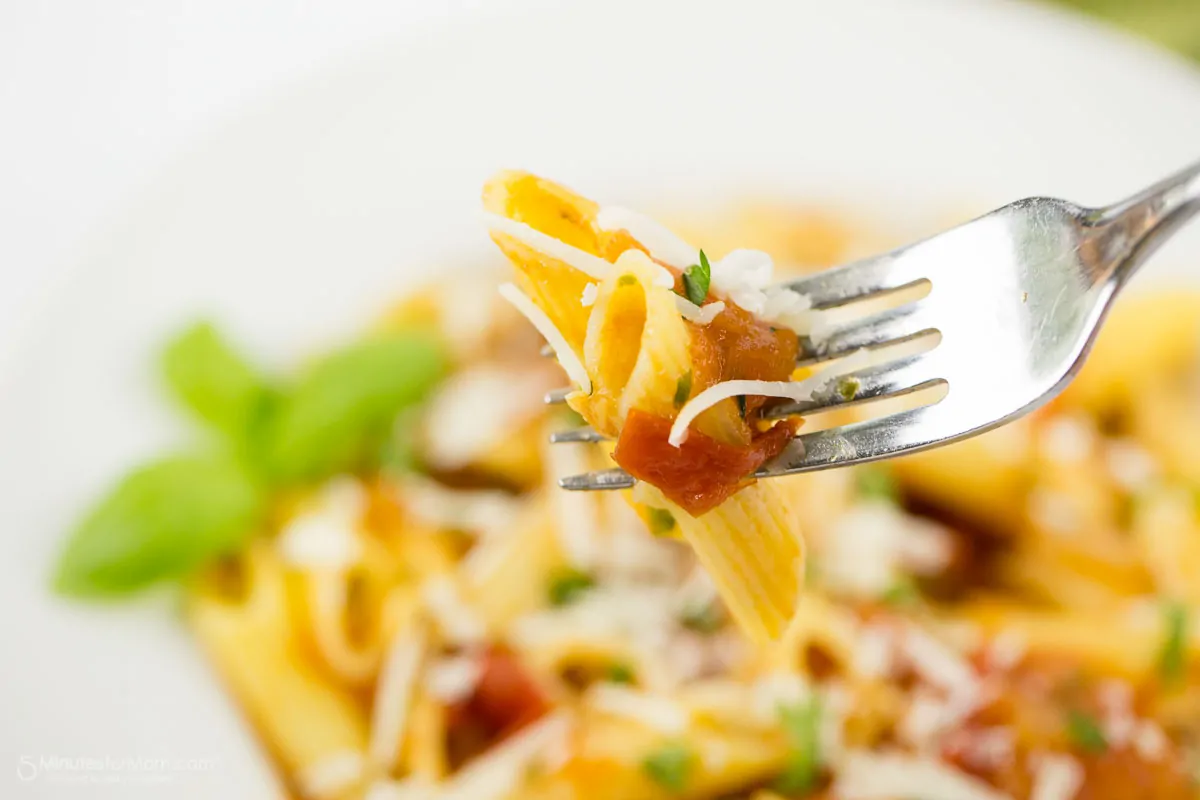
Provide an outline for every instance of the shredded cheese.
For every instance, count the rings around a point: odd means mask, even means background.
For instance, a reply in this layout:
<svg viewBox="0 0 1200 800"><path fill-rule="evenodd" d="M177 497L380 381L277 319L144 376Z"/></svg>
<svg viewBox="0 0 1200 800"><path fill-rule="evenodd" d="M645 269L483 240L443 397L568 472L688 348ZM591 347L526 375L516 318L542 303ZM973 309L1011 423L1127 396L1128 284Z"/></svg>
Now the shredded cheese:
<svg viewBox="0 0 1200 800"><path fill-rule="evenodd" d="M978 694L979 682L968 663L956 653L936 639L914 626L910 626L905 632L902 642L903 651L915 670L925 681L945 691L958 696Z"/></svg>
<svg viewBox="0 0 1200 800"><path fill-rule="evenodd" d="M406 733L412 692L426 648L424 636L418 632L405 637L398 637L391 645L381 668L373 701L368 752L372 763L388 771L394 766Z"/></svg>
<svg viewBox="0 0 1200 800"><path fill-rule="evenodd" d="M430 403L425 426L425 455L434 466L446 470L461 469L499 444L511 433L539 415L544 408L542 399L546 391L552 387L553 376L538 368L518 370L494 364L484 364L459 371L442 383Z"/></svg>
<svg viewBox="0 0 1200 800"><path fill-rule="evenodd" d="M284 526L275 542L281 557L287 563L304 568L344 569L358 562L362 555L362 544L357 535L357 528L366 503L365 494L361 486L351 478L338 478L328 484L320 495L315 509L297 515Z"/></svg>
<svg viewBox="0 0 1200 800"><path fill-rule="evenodd" d="M532 249L554 258L598 280L604 280L613 273L613 266L608 261L567 244L528 225L499 215L485 212L485 217L491 230L500 232L511 236Z"/></svg>
<svg viewBox="0 0 1200 800"><path fill-rule="evenodd" d="M438 800L498 800L509 797L518 786L522 777L537 758L551 758L569 743L573 723L571 717L561 711L546 716L522 729L475 759L453 776L441 789Z"/></svg>
<svg viewBox="0 0 1200 800"><path fill-rule="evenodd" d="M551 346L558 360L571 380L578 384L584 394L591 394L591 382L583 363L562 334L546 313L536 306L531 299L512 283L504 283L499 288L500 294L513 305L515 309L528 319Z"/></svg>
<svg viewBox="0 0 1200 800"><path fill-rule="evenodd" d="M1034 770L1034 778L1029 800L1072 800L1076 795L1084 780L1084 770L1077 760L1065 755L1046 754L1040 757Z"/></svg>
<svg viewBox="0 0 1200 800"><path fill-rule="evenodd" d="M1003 630L993 638L988 648L987 655L987 663L990 668L1005 671L1015 666L1024 658L1028 646L1024 635L1019 630Z"/></svg>
<svg viewBox="0 0 1200 800"><path fill-rule="evenodd" d="M698 262L698 250L684 241L668 228L650 217L622 207L614 206L606 206L601 208L596 218L597 225L607 231L625 230L657 260L679 269L684 269Z"/></svg>
<svg viewBox="0 0 1200 800"><path fill-rule="evenodd" d="M479 658L465 655L460 655L441 659L430 665L425 677L425 688L433 697L446 704L453 704L468 697L474 692L482 673L482 664Z"/></svg>
<svg viewBox="0 0 1200 800"><path fill-rule="evenodd" d="M331 798L336 796L359 780L364 770L364 757L359 751L345 750L325 757L313 764L308 765L299 771L296 779L303 796L313 798Z"/></svg>
<svg viewBox="0 0 1200 800"><path fill-rule="evenodd" d="M709 408L724 400L742 395L778 397L800 402L812 399L813 394L841 375L867 365L869 361L869 353L865 350L858 350L830 367L801 381L730 380L716 384L703 391L684 405L672 426L668 442L678 448L686 439L688 427L694 419Z"/></svg>
<svg viewBox="0 0 1200 800"><path fill-rule="evenodd" d="M582 292L580 302L582 307L589 308L595 304L598 296L598 285L594 283L588 283L584 288Z"/></svg>
<svg viewBox="0 0 1200 800"><path fill-rule="evenodd" d="M451 579L443 575L439 575L426 580L422 588L422 598L426 607L430 612L444 637L453 644L464 645L477 644L486 638L486 627L482 619L462 601L456 586Z"/></svg>
<svg viewBox="0 0 1200 800"><path fill-rule="evenodd" d="M397 781L377 780L366 791L363 800L437 800L439 793L437 787L425 779L413 776Z"/></svg>
<svg viewBox="0 0 1200 800"><path fill-rule="evenodd" d="M682 317L693 323L704 325L711 323L713 319L725 309L725 302L717 301L700 306L693 303L686 298L676 295L675 299L676 307Z"/></svg>
<svg viewBox="0 0 1200 800"><path fill-rule="evenodd" d="M680 734L686 730L690 716L685 708L670 698L607 683L597 683L589 689L587 697L588 704L597 711L630 719L655 730L670 734Z"/></svg>
<svg viewBox="0 0 1200 800"><path fill-rule="evenodd" d="M896 753L877 753L858 750L848 752L839 767L838 776L833 787L833 794L841 800L894 800L898 798L919 797L923 800L1012 800L1009 796L991 787L979 779L932 758L913 756Z"/></svg>

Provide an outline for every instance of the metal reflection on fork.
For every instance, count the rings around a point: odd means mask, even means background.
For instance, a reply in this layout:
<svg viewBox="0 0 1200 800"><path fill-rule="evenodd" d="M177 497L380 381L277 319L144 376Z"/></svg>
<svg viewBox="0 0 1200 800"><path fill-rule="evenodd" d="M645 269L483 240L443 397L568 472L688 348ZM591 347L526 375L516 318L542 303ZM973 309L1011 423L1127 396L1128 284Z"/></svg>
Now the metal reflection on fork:
<svg viewBox="0 0 1200 800"><path fill-rule="evenodd" d="M939 446L990 430L1035 409L1057 395L1080 369L1113 300L1148 256L1200 210L1200 163L1196 164L1123 201L1103 208L1088 208L1054 198L1023 199L927 240L785 284L810 298L816 311L853 310L890 295L903 298L901 304L836 325L814 343L803 336L798 365L817 365L865 348L875 355L870 366L845 374L859 385L852 397L844 396L836 384L815 393L810 401L772 406L767 418L806 414L943 387L945 393L931 404L856 423L798 435L781 454L755 473L764 478L869 462ZM622 489L636 481L620 469L611 469L562 478L559 485L570 490ZM589 428L553 434L552 443L595 442L604 438ZM569 389L548 393L547 403L563 403Z"/></svg>

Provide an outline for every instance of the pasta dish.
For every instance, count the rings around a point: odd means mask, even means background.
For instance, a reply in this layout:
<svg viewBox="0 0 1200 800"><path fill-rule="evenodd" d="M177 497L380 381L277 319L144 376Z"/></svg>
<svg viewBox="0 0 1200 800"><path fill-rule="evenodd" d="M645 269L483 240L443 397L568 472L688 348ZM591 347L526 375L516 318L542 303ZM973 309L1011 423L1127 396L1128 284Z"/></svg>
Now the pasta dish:
<svg viewBox="0 0 1200 800"><path fill-rule="evenodd" d="M820 337L823 316L778 281L881 247L870 232L818 211L771 204L668 228L622 207L602 206L542 177L502 172L483 189L487 230L507 263L434 282L398 303L357 340L318 356L288 376L264 372L210 323L195 323L166 344L158 366L170 395L207 433L202 443L133 469L78 522L54 577L58 591L81 598L123 595L164 580L183 585L187 623L257 733L289 796L319 800L787 800L1104 800L1200 798L1200 292L1137 294L1118 306L1081 377L1047 407L981 437L886 463L757 481L752 476L809 421L769 414L779 403L804 400L855 365L856 354L824 372L795 367L801 339ZM633 491L583 493L558 490L559 478L618 465L639 480ZM549 433L588 425L593 443L548 444ZM564 404L545 405L544 395L570 383ZM849 407L827 413L843 423L861 412Z"/></svg>

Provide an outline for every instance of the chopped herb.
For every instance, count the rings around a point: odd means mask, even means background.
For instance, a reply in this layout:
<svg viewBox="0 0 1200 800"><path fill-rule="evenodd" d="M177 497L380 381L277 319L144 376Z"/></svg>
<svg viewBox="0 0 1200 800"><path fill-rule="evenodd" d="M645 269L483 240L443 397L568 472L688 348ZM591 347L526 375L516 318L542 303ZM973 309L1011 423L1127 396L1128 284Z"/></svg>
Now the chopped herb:
<svg viewBox="0 0 1200 800"><path fill-rule="evenodd" d="M744 420L746 418L747 410L747 401L745 395L737 395L735 398L737 404L740 417Z"/></svg>
<svg viewBox="0 0 1200 800"><path fill-rule="evenodd" d="M898 490L894 480L891 475L886 469L875 466L866 466L859 468L856 477L857 492L862 500L878 500L890 502L896 502L898 498Z"/></svg>
<svg viewBox="0 0 1200 800"><path fill-rule="evenodd" d="M861 387L861 381L853 377L841 378L837 386L837 391L843 400L848 402L854 399Z"/></svg>
<svg viewBox="0 0 1200 800"><path fill-rule="evenodd" d="M1092 716L1077 710L1073 710L1068 713L1066 732L1068 737L1074 746L1086 753L1093 754L1099 754L1105 752L1108 745L1105 735L1097 722Z"/></svg>
<svg viewBox="0 0 1200 800"><path fill-rule="evenodd" d="M724 614L720 606L714 602L697 604L684 609L680 616L680 622L686 627L701 634L712 634L723 626L725 621Z"/></svg>
<svg viewBox="0 0 1200 800"><path fill-rule="evenodd" d="M685 789L695 766L696 756L688 746L682 743L674 742L665 744L642 761L643 772L656 783L672 792L679 792Z"/></svg>
<svg viewBox="0 0 1200 800"><path fill-rule="evenodd" d="M803 795L813 789L819 777L821 757L819 735L822 709L819 698L812 696L803 702L780 706L779 711L780 721L787 740L788 748L783 769L776 781L775 788L782 793L790 795Z"/></svg>
<svg viewBox="0 0 1200 800"><path fill-rule="evenodd" d="M691 394L693 383L693 373L690 369L677 380L674 398L674 404L676 408L681 408L687 401Z"/></svg>
<svg viewBox="0 0 1200 800"><path fill-rule="evenodd" d="M777 332L777 328L774 326L769 326L769 330L772 334Z"/></svg>
<svg viewBox="0 0 1200 800"><path fill-rule="evenodd" d="M638 281L635 276L631 274L622 274L618 280L618 286L629 286L634 284Z"/></svg>
<svg viewBox="0 0 1200 800"><path fill-rule="evenodd" d="M671 533L675 528L676 522L674 517L671 512L665 509L650 507L647 510L649 527L652 533L657 536L661 536Z"/></svg>
<svg viewBox="0 0 1200 800"><path fill-rule="evenodd" d="M700 264L687 267L682 276L685 291L684 296L695 305L702 305L707 296L711 280L711 268L708 260L703 250L699 251Z"/></svg>
<svg viewBox="0 0 1200 800"><path fill-rule="evenodd" d="M632 684L635 680L635 674L632 668L627 664L617 662L610 665L607 669L605 675L605 679L610 682L620 684Z"/></svg>
<svg viewBox="0 0 1200 800"><path fill-rule="evenodd" d="M906 575L901 575L880 597L881 602L887 605L895 607L908 607L917 603L920 599L920 592L912 578Z"/></svg>
<svg viewBox="0 0 1200 800"><path fill-rule="evenodd" d="M548 587L548 598L552 605L559 606L567 605L577 601L583 594L594 586L594 579L587 573L571 568L566 568L553 577Z"/></svg>
<svg viewBox="0 0 1200 800"><path fill-rule="evenodd" d="M1164 609L1164 622L1165 632L1163 644L1158 659L1158 670L1163 682L1169 685L1177 684L1184 676L1186 669L1186 643L1188 623L1188 610L1182 603L1174 602L1166 605Z"/></svg>

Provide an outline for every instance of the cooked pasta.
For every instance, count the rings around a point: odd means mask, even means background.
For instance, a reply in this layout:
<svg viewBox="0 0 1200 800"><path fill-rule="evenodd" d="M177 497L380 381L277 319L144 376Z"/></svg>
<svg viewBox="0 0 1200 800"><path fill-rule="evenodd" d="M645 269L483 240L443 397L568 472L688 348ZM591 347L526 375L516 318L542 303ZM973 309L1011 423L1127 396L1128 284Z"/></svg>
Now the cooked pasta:
<svg viewBox="0 0 1200 800"><path fill-rule="evenodd" d="M198 413L235 456L168 460L126 479L138 490L105 502L100 516L187 509L189 542L216 529L215 555L187 575L187 623L277 767L284 793L300 800L932 800L1107 800L1200 798L1200 472L1191 445L1200 403L1200 295L1180 290L1120 304L1078 383L1047 407L992 434L893 462L750 483L753 464L794 431L756 421L764 399L726 397L695 415L677 449L670 433L687 404L723 381L792 382L797 328L819 331L820 321L798 298L770 296L744 274L766 267L765 257L726 249L749 241L783 264L811 270L881 240L851 224L780 206L679 227L705 246L711 292L689 298L682 276L700 253L635 213L598 205L531 175L505 173L485 189L491 235L518 269L506 297L495 294L500 277L438 284L398 304L364 340L324 357L294 379L263 377L223 353L221 393L180 386L177 395L229 398L247 406ZM555 486L561 476L612 466L613 458L642 479L632 492L564 493ZM73 585L148 581L147 561L71 576ZM585 421L611 441L549 446L548 434ZM689 455L722 472L718 481L679 482ZM529 313L535 315L566 369L543 357ZM543 405L543 392L570 381L569 408ZM191 332L188 352L214 347L213 331ZM305 470L278 468L275 453L306 456ZM749 335L759 344L732 360L729 345ZM165 577L183 562L158 558Z"/></svg>

